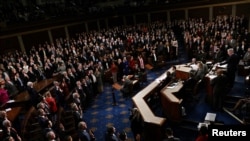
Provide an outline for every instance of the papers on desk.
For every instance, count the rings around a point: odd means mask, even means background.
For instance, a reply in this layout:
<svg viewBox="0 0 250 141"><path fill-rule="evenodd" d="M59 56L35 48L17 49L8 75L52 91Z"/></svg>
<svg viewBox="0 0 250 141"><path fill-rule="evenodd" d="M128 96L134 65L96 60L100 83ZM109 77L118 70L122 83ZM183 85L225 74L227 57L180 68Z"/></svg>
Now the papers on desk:
<svg viewBox="0 0 250 141"><path fill-rule="evenodd" d="M7 112L12 110L10 109L12 108L8 108L4 110Z"/></svg>
<svg viewBox="0 0 250 141"><path fill-rule="evenodd" d="M200 122L197 127L198 129L198 130L203 126L209 127L208 126L210 123L203 122L203 123Z"/></svg>
<svg viewBox="0 0 250 141"><path fill-rule="evenodd" d="M171 83L171 84L166 87L168 88L173 88L178 84L176 83Z"/></svg>
<svg viewBox="0 0 250 141"><path fill-rule="evenodd" d="M212 61L207 61L206 63L207 65L211 65L212 63Z"/></svg>
<svg viewBox="0 0 250 141"><path fill-rule="evenodd" d="M12 103L16 101L14 100L11 100L7 101L7 103Z"/></svg>
<svg viewBox="0 0 250 141"><path fill-rule="evenodd" d="M217 77L217 75L211 74L210 74L207 76L211 79L215 79L213 78Z"/></svg>
<svg viewBox="0 0 250 141"><path fill-rule="evenodd" d="M190 69L194 70L198 70L198 65L194 64L193 64L189 66L192 68Z"/></svg>
<svg viewBox="0 0 250 141"><path fill-rule="evenodd" d="M217 64L219 65L217 67L225 69L227 68L227 64L221 65Z"/></svg>
<svg viewBox="0 0 250 141"><path fill-rule="evenodd" d="M216 117L216 114L214 113L209 113L209 112L206 114L205 121L209 121L214 122Z"/></svg>
<svg viewBox="0 0 250 141"><path fill-rule="evenodd" d="M244 66L244 69L250 69L250 66Z"/></svg>

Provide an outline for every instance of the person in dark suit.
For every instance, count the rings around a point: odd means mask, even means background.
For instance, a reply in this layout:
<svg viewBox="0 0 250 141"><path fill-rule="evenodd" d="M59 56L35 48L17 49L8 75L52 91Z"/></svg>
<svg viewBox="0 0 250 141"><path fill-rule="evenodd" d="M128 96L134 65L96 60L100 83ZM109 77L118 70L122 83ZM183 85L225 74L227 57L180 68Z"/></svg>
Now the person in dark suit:
<svg viewBox="0 0 250 141"><path fill-rule="evenodd" d="M190 98L191 94L190 96L190 92L194 92L193 91L197 82L197 79L196 81L194 73L190 72L189 77L188 79L183 82L183 86L181 95L183 96L180 96L184 98L182 99L186 99Z"/></svg>
<svg viewBox="0 0 250 141"><path fill-rule="evenodd" d="M37 118L38 122L42 129L45 129L47 127L48 123L49 119L50 120L48 116L47 117L47 113L45 113L45 111L41 108L40 107L37 111L38 115Z"/></svg>
<svg viewBox="0 0 250 141"><path fill-rule="evenodd" d="M71 103L71 108L75 123L75 129L78 129L78 124L83 121L85 121L83 119L83 115L82 111L81 111L76 103Z"/></svg>
<svg viewBox="0 0 250 141"><path fill-rule="evenodd" d="M43 73L37 65L38 64L34 64L33 67L33 71L36 76L38 82L45 79L45 77Z"/></svg>
<svg viewBox="0 0 250 141"><path fill-rule="evenodd" d="M108 127L107 130L106 134L105 135L105 141L119 141L119 139L115 133L116 133L116 131L115 127L111 126L112 127Z"/></svg>
<svg viewBox="0 0 250 141"><path fill-rule="evenodd" d="M27 84L27 90L29 94L30 98L30 100L29 101L32 106L36 107L38 103L39 103L41 98L39 93L34 89L34 83L29 81Z"/></svg>
<svg viewBox="0 0 250 141"><path fill-rule="evenodd" d="M29 66L29 70L28 70L27 74L29 77L29 81L34 82L38 81L37 80L37 77L33 70L33 67L31 66Z"/></svg>
<svg viewBox="0 0 250 141"><path fill-rule="evenodd" d="M15 75L14 79L14 83L19 91L20 92L24 91L26 89L26 85L22 79L20 77L18 71Z"/></svg>
<svg viewBox="0 0 250 141"><path fill-rule="evenodd" d="M222 70L220 69L219 69L216 71L217 77L215 77L215 78L211 80L211 85L213 88L213 108L215 108L217 110L222 110L224 98L226 94L227 84L226 82L228 82L228 78L224 75Z"/></svg>
<svg viewBox="0 0 250 141"><path fill-rule="evenodd" d="M228 59L225 62L221 63L220 64L220 65L227 64L227 69L226 74L228 78L229 84L229 86L227 87L232 88L234 85L235 77L237 69L238 64L239 62L239 58L234 52L233 48L229 48L227 51L228 55Z"/></svg>
<svg viewBox="0 0 250 141"><path fill-rule="evenodd" d="M132 81L127 77L129 76L123 76L123 83L124 81L122 88L120 90L122 93L124 97L128 96L131 89L130 90L132 83Z"/></svg>
<svg viewBox="0 0 250 141"><path fill-rule="evenodd" d="M95 137L92 131L91 130L87 131L87 124L83 121L82 121L78 123L78 135L79 141L95 141Z"/></svg>
<svg viewBox="0 0 250 141"><path fill-rule="evenodd" d="M137 108L134 108L131 110L131 114L129 118L130 120L130 125L134 138L135 141L140 140L141 140L143 131L143 120L141 115Z"/></svg>
<svg viewBox="0 0 250 141"><path fill-rule="evenodd" d="M154 49L153 51L152 49L150 57L152 58L152 62L155 69L157 66L157 64L158 58L156 53Z"/></svg>
<svg viewBox="0 0 250 141"><path fill-rule="evenodd" d="M54 84L54 88L52 90L51 96L52 94L52 96L56 101L57 106L60 107L60 106L63 107L65 106L65 101L64 97L65 99L64 93L60 86L60 83L58 81L54 81L53 84Z"/></svg>
<svg viewBox="0 0 250 141"><path fill-rule="evenodd" d="M79 94L80 98L80 102L85 105L86 99L86 93L85 93L81 82L79 81L77 81L76 84L76 92ZM85 106L84 108L86 108Z"/></svg>
<svg viewBox="0 0 250 141"><path fill-rule="evenodd" d="M12 98L18 94L19 92L17 88L13 82L11 81L9 77L6 77L5 80L5 87L7 90L10 98Z"/></svg>

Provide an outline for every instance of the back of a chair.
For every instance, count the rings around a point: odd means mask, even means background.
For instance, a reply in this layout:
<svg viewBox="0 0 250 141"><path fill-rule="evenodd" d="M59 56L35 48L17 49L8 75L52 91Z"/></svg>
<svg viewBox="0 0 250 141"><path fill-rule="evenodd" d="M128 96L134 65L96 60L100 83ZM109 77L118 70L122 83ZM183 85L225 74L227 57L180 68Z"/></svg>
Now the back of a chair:
<svg viewBox="0 0 250 141"><path fill-rule="evenodd" d="M198 80L200 81L197 81L194 87L193 91L193 95L198 95L198 93L199 93L202 81L202 79Z"/></svg>

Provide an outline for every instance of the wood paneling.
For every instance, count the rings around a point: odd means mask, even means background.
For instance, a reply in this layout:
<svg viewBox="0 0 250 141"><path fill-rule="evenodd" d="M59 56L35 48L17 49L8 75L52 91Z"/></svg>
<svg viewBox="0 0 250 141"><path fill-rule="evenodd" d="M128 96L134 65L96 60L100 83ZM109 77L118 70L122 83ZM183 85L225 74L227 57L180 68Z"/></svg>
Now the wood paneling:
<svg viewBox="0 0 250 141"><path fill-rule="evenodd" d="M200 8L198 9L190 9L188 12L189 18L199 18L203 17L204 20L209 20L209 8Z"/></svg>
<svg viewBox="0 0 250 141"><path fill-rule="evenodd" d="M106 26L105 20L103 19L102 19L100 21L99 19L100 29L100 30L108 28Z"/></svg>
<svg viewBox="0 0 250 141"><path fill-rule="evenodd" d="M51 32L53 37L54 43L56 39L63 38L63 39L67 37L66 36L65 30L63 27L61 28L52 29Z"/></svg>
<svg viewBox="0 0 250 141"><path fill-rule="evenodd" d="M216 18L216 16L231 15L232 15L232 6L231 5L228 5L224 6L218 6L213 8L213 17Z"/></svg>
<svg viewBox="0 0 250 141"><path fill-rule="evenodd" d="M109 28L113 28L114 27L123 25L123 18L121 17L117 17L119 16L115 17L115 16L108 19L108 21L109 25L108 23L109 27Z"/></svg>
<svg viewBox="0 0 250 141"><path fill-rule="evenodd" d="M176 20L181 20L185 19L185 11L184 10L180 10L178 11L170 11L170 17L171 21Z"/></svg>
<svg viewBox="0 0 250 141"><path fill-rule="evenodd" d="M242 4L236 5L236 14L237 16L246 15L244 16L249 17L250 15L250 3L246 4Z"/></svg>
<svg viewBox="0 0 250 141"><path fill-rule="evenodd" d="M75 37L77 35L75 34L82 33L84 31L86 31L85 26L85 25L86 24L82 23L80 24L69 26L68 27L69 36L71 37ZM97 27L96 28L97 30Z"/></svg>
<svg viewBox="0 0 250 141"><path fill-rule="evenodd" d="M140 14L136 15L136 24L144 23L148 23L148 16L145 12L145 14Z"/></svg>
<svg viewBox="0 0 250 141"><path fill-rule="evenodd" d="M160 21L167 21L167 12L161 12L159 13L151 13L151 17L150 15L151 19L151 22Z"/></svg>
<svg viewBox="0 0 250 141"><path fill-rule="evenodd" d="M98 30L96 29L98 29L97 22L96 20L92 21L89 21L88 24L88 31Z"/></svg>
<svg viewBox="0 0 250 141"><path fill-rule="evenodd" d="M15 50L19 50L19 51L21 50L20 47L17 37L9 37L11 38L1 39L0 40L0 50L1 48L0 54L6 54L6 52L14 52Z"/></svg>
<svg viewBox="0 0 250 141"><path fill-rule="evenodd" d="M126 16L126 24L129 25L134 25L134 23L133 16L131 14L130 16Z"/></svg>
<svg viewBox="0 0 250 141"><path fill-rule="evenodd" d="M23 42L27 52L28 54L28 51L33 47L31 46L35 46L37 48L39 44L43 45L45 42L49 42L50 41L49 39L48 32L46 31L41 31L43 32L38 32L30 34L23 35Z"/></svg>

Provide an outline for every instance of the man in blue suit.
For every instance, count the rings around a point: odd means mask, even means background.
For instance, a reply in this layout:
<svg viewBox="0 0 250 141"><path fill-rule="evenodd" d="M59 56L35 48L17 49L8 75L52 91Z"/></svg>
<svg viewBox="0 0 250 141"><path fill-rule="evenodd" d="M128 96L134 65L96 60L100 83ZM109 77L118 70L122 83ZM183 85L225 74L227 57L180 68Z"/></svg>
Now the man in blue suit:
<svg viewBox="0 0 250 141"><path fill-rule="evenodd" d="M78 123L78 133L79 141L95 141L95 137L91 130L89 131L87 131L87 124L83 121L82 121Z"/></svg>

